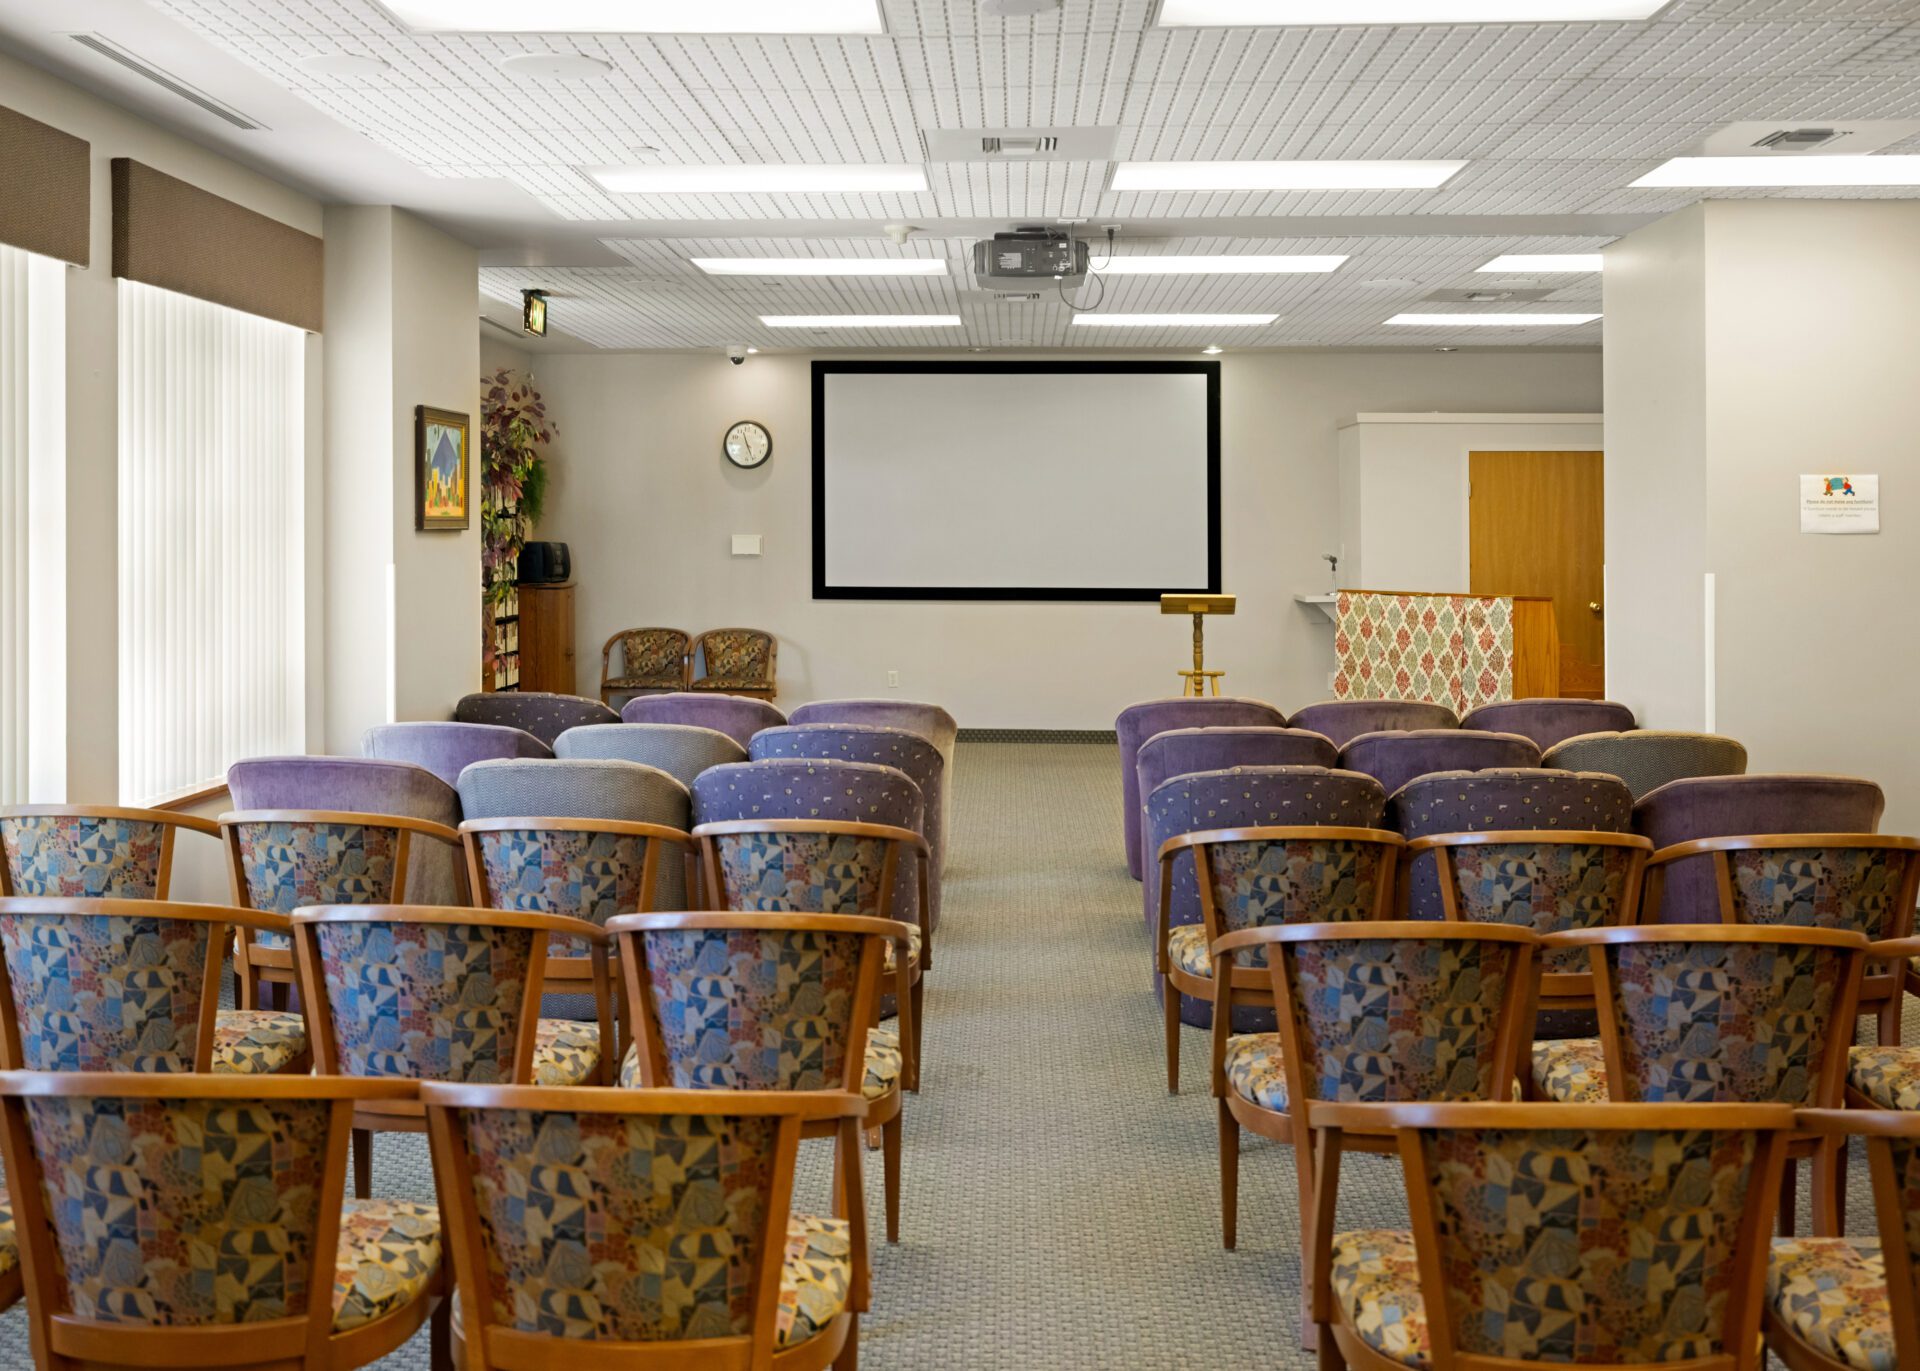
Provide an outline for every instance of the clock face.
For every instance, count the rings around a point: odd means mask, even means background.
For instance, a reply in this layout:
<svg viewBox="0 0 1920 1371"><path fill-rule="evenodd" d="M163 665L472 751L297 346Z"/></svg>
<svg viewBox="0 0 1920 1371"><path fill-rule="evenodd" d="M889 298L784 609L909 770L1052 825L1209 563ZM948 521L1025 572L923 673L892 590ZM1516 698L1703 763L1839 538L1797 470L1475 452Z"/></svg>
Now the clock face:
<svg viewBox="0 0 1920 1371"><path fill-rule="evenodd" d="M771 455L771 438L767 429L755 421L741 421L728 429L723 442L723 451L730 462L743 469L752 469L764 463Z"/></svg>

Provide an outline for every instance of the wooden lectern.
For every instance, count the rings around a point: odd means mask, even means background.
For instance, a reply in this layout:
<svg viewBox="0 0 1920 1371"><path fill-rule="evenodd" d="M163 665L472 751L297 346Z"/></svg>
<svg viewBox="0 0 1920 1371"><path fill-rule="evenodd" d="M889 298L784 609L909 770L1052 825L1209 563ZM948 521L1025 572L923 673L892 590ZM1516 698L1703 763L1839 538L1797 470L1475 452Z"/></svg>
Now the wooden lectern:
<svg viewBox="0 0 1920 1371"><path fill-rule="evenodd" d="M1205 617L1209 615L1231 615L1235 612L1236 596L1229 594L1190 594L1164 594L1160 601L1162 615L1190 614L1193 619L1193 668L1177 672L1183 679L1183 697L1200 697L1206 695L1209 684L1214 697L1220 694L1219 681L1224 671L1204 669L1203 630Z"/></svg>

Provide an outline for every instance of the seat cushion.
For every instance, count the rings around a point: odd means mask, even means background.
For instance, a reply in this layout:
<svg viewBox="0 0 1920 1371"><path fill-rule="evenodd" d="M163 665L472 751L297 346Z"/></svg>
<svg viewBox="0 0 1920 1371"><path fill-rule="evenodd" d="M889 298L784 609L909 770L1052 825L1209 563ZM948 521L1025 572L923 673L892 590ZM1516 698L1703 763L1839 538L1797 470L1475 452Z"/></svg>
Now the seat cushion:
<svg viewBox="0 0 1920 1371"><path fill-rule="evenodd" d="M10 1198L4 1191L0 1191L0 1276L4 1276L16 1270L19 1265L19 1255L15 1225Z"/></svg>
<svg viewBox="0 0 1920 1371"><path fill-rule="evenodd" d="M1532 1069L1535 1086L1548 1100L1568 1103L1603 1103L1609 1101L1609 1095L1603 1049L1599 1039L1561 1039L1535 1042L1532 1051Z"/></svg>
<svg viewBox="0 0 1920 1371"><path fill-rule="evenodd" d="M923 938L922 932L918 926L910 924L909 945L909 956L910 964L916 964L920 961ZM883 973L889 975L895 973L897 966L897 944L890 939L884 944Z"/></svg>
<svg viewBox="0 0 1920 1371"><path fill-rule="evenodd" d="M304 1016L297 1011L219 1010L216 1020L210 1068L214 1073L266 1074L280 1071L307 1052L309 1044Z"/></svg>
<svg viewBox="0 0 1920 1371"><path fill-rule="evenodd" d="M1257 1033L1231 1036L1227 1040L1224 1059L1225 1076L1230 1087L1241 1097L1263 1108L1283 1113L1288 1109L1288 1089L1283 1067L1282 1042L1280 1033Z"/></svg>
<svg viewBox="0 0 1920 1371"><path fill-rule="evenodd" d="M441 1259L441 1230L438 1212L434 1205L391 1199L348 1200L343 1207L333 1289L334 1332L343 1332L391 1314L417 1299L433 1280Z"/></svg>
<svg viewBox="0 0 1920 1371"><path fill-rule="evenodd" d="M542 1018L536 1028L533 1069L533 1084L540 1086L563 1086L578 1085L590 1078L599 1061L600 1047L598 1025L571 1020Z"/></svg>
<svg viewBox="0 0 1920 1371"><path fill-rule="evenodd" d="M845 1220L794 1213L790 1218L776 1321L778 1347L790 1347L814 1337L846 1308L852 1272L850 1229Z"/></svg>
<svg viewBox="0 0 1920 1371"><path fill-rule="evenodd" d="M1199 978L1211 978L1212 973L1210 952L1204 924L1190 924L1170 928L1168 938L1168 951L1171 964L1178 970Z"/></svg>
<svg viewBox="0 0 1920 1371"><path fill-rule="evenodd" d="M1882 1046L1857 1046L1849 1049L1848 1084L1865 1095L1879 1108L1902 1111L1920 1110L1920 1047Z"/></svg>
<svg viewBox="0 0 1920 1371"><path fill-rule="evenodd" d="M1893 1327L1884 1260L1877 1238L1787 1238L1773 1240L1767 1271L1767 1297L1775 1315L1805 1343L1824 1356L1863 1371L1892 1371L1897 1366Z"/></svg>
<svg viewBox="0 0 1920 1371"><path fill-rule="evenodd" d="M1426 1366L1430 1357L1430 1344L1419 1280L1417 1258L1411 1232L1389 1230L1362 1230L1335 1234L1331 1246L1330 1284L1334 1301L1345 1322L1371 1348L1390 1359L1411 1366Z"/></svg>
<svg viewBox="0 0 1920 1371"><path fill-rule="evenodd" d="M870 1100L882 1098L898 1086L903 1072L904 1062L896 1030L876 1028L869 1031L862 1089L863 1097ZM618 1084L624 1088L640 1088L639 1045L635 1042L629 1046L621 1064Z"/></svg>

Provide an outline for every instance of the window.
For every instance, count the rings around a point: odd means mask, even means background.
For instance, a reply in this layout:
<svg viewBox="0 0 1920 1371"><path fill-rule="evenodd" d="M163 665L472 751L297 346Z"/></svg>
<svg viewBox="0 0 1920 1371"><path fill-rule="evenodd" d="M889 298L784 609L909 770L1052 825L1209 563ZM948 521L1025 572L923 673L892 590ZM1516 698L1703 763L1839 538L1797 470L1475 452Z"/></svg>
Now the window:
<svg viewBox="0 0 1920 1371"><path fill-rule="evenodd" d="M65 598L65 266L58 262L0 244L0 804L65 800Z"/></svg>
<svg viewBox="0 0 1920 1371"><path fill-rule="evenodd" d="M119 290L119 768L122 803L145 804L221 782L229 762L247 756L305 750L304 448L305 336L300 329L123 279Z"/></svg>

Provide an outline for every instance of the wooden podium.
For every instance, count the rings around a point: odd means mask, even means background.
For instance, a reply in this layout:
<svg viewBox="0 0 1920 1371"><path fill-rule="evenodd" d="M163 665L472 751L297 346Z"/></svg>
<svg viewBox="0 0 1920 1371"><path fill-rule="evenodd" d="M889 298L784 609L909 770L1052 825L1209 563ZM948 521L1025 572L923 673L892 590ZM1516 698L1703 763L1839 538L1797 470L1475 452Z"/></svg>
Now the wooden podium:
<svg viewBox="0 0 1920 1371"><path fill-rule="evenodd" d="M1336 593L1335 698L1424 700L1448 705L1462 714L1482 704L1501 700L1558 696L1561 690L1561 650L1553 600L1547 597L1343 590Z"/></svg>
<svg viewBox="0 0 1920 1371"><path fill-rule="evenodd" d="M1236 607L1236 596L1223 594L1163 594L1160 602L1162 615L1191 614L1193 621L1193 668L1177 672L1183 679L1183 697L1200 697L1206 695L1209 684L1214 697L1220 694L1219 682L1225 671L1207 670L1204 663L1204 622L1207 615L1233 615Z"/></svg>

